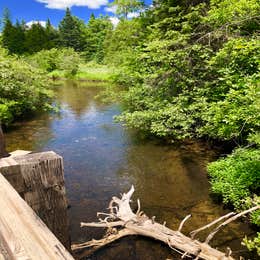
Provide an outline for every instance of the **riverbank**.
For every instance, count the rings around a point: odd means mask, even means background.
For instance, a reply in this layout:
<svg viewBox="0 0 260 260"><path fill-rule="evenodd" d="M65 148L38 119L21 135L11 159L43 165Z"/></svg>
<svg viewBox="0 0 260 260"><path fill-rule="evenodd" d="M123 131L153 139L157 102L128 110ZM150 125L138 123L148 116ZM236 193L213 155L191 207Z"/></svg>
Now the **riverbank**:
<svg viewBox="0 0 260 260"><path fill-rule="evenodd" d="M104 65L98 64L94 62L91 62L87 63L80 63L76 72L75 75L67 75L65 70L55 70L49 73L48 74L49 77L53 79L65 79L63 80L70 79L82 81L103 82L111 82L113 76L115 72L115 68L110 67L106 65Z"/></svg>

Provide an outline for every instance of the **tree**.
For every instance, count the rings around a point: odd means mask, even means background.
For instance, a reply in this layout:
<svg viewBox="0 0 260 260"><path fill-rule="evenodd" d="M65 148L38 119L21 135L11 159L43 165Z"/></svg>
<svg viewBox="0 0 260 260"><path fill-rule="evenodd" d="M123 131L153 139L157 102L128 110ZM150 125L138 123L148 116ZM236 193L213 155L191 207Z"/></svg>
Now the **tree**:
<svg viewBox="0 0 260 260"><path fill-rule="evenodd" d="M0 20L0 30L2 31L3 28L7 20L11 21L11 16L10 12L8 8L4 8L2 18Z"/></svg>
<svg viewBox="0 0 260 260"><path fill-rule="evenodd" d="M2 34L2 45L7 49L10 54L22 54L25 50L24 42L25 40L25 27L24 23L20 23L18 20L15 25L13 25L8 14L4 18L4 26Z"/></svg>
<svg viewBox="0 0 260 260"><path fill-rule="evenodd" d="M64 47L72 47L74 50L78 51L82 51L84 48L84 36L83 38L84 30L84 23L80 21L77 17L71 15L70 9L68 8L67 7L65 16L59 25L60 41L60 45Z"/></svg>
<svg viewBox="0 0 260 260"><path fill-rule="evenodd" d="M25 46L27 51L27 52L31 54L39 51L45 48L47 41L48 41L45 29L40 23L34 23L36 24L32 24L31 28L29 28L26 32Z"/></svg>
<svg viewBox="0 0 260 260"><path fill-rule="evenodd" d="M58 31L52 26L50 21L48 18L46 25L45 31L47 40L46 44L45 49L49 49L54 48L56 47L58 43L59 35Z"/></svg>
<svg viewBox="0 0 260 260"><path fill-rule="evenodd" d="M139 0L116 0L110 4L112 5L110 6L115 6L116 8L116 12L118 16L125 18L123 19L127 19L129 13L138 11L144 6L144 2Z"/></svg>
<svg viewBox="0 0 260 260"><path fill-rule="evenodd" d="M98 62L102 62L104 57L104 41L108 33L112 33L112 31L113 27L111 22L108 17L100 16L102 17L97 18L92 14L88 23L86 27L86 36L85 55L87 60L91 60L94 59Z"/></svg>

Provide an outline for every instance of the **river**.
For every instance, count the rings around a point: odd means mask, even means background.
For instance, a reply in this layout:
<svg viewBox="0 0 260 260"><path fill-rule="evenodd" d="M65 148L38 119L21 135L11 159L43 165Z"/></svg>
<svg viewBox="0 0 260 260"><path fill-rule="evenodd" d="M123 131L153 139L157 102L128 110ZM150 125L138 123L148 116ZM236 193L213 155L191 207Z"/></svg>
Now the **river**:
<svg viewBox="0 0 260 260"><path fill-rule="evenodd" d="M63 86L58 87L56 100L62 105L59 113L48 113L36 116L32 119L17 123L10 129L6 135L8 150L10 151L19 149L37 151L43 151L52 150L64 157L66 188L70 206L69 212L71 236L73 242L81 242L102 236L103 230L91 229L83 229L78 226L81 221L96 221L96 211L104 211L107 207L111 197L128 190L133 183L136 190L134 198L140 198L142 210L149 216L156 216L156 220L162 224L165 220L170 228L177 229L180 222L187 214L192 214L192 218L185 224L184 234L201 226L228 212L221 205L214 203L209 192L210 188L206 172L207 163L215 159L217 154L205 144L192 142L184 144L166 145L158 141L143 139L134 131L125 128L121 125L114 122L112 117L120 113L120 104L105 104L94 98L103 89L92 83L65 82ZM152 259L177 259L176 255L163 244L147 239L135 237L131 238L125 238L109 247L98 252L90 259ZM253 233L246 225L238 221L218 232L211 245L224 250L229 245L237 255L243 255L244 248L240 246L243 235Z"/></svg>

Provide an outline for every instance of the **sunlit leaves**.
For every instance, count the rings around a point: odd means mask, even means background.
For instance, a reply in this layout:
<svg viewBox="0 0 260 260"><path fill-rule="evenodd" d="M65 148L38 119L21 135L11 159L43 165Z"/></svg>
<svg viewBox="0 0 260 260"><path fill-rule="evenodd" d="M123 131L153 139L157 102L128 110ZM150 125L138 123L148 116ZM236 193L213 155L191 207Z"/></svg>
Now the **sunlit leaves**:
<svg viewBox="0 0 260 260"><path fill-rule="evenodd" d="M15 118L25 115L26 113L46 109L51 100L52 92L48 88L48 82L43 75L41 71L37 70L30 66L25 62L14 57L10 57L0 48L0 91L1 95L0 102L0 120L6 124L10 122Z"/></svg>

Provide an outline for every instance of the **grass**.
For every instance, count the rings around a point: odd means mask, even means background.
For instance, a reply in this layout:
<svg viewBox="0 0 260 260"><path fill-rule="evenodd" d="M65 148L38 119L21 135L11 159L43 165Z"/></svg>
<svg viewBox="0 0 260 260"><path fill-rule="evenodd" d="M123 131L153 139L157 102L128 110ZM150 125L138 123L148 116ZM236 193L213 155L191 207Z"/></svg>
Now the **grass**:
<svg viewBox="0 0 260 260"><path fill-rule="evenodd" d="M55 70L48 74L50 77L57 78L68 78L80 80L97 81L102 81L106 82L107 81L111 81L111 78L114 72L114 69L105 65L98 64L94 62L88 62L90 63L80 64L79 67L78 71L75 76L66 75L66 71L60 70Z"/></svg>
<svg viewBox="0 0 260 260"><path fill-rule="evenodd" d="M79 69L75 77L78 79L84 79L96 81L110 81L112 76L114 72L114 69L105 65L101 65L93 62L90 62L86 64L80 64Z"/></svg>

